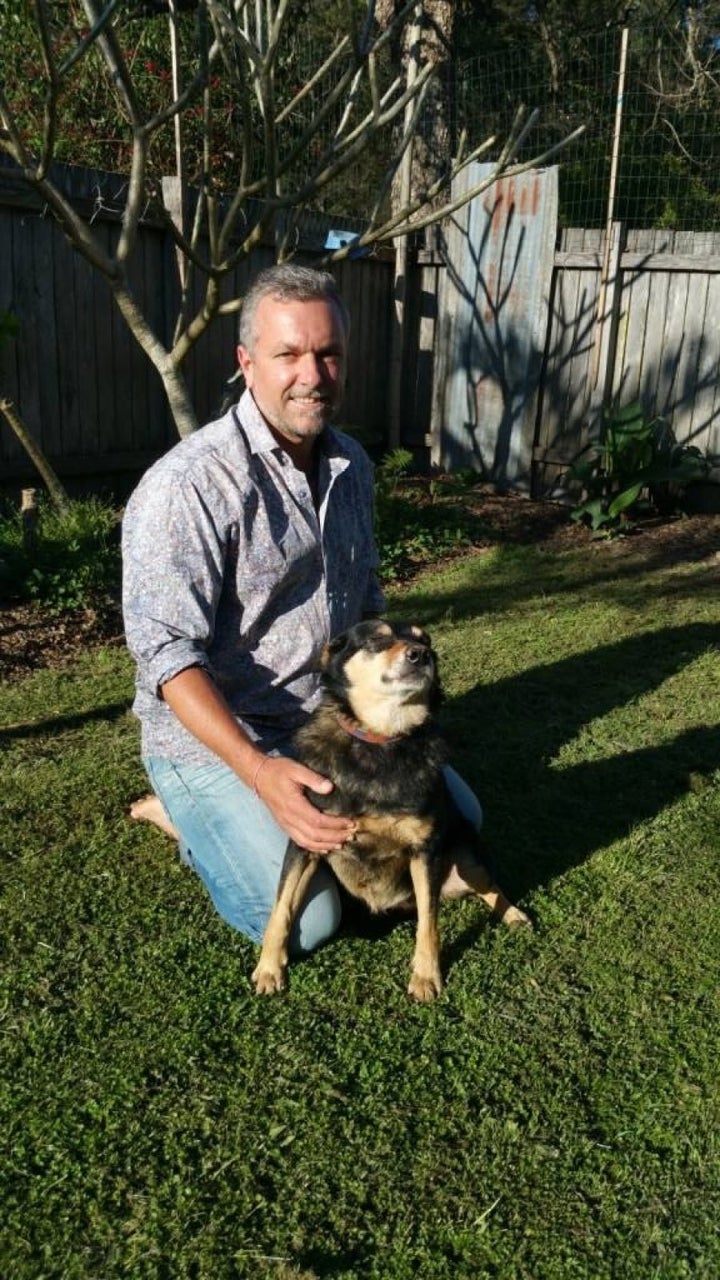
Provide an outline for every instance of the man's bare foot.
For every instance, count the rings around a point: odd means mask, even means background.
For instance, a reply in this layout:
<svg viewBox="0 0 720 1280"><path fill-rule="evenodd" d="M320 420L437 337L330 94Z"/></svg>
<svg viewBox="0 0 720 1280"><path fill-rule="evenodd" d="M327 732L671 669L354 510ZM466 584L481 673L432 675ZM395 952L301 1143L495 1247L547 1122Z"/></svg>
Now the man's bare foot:
<svg viewBox="0 0 720 1280"><path fill-rule="evenodd" d="M137 821L146 821L158 827L176 841L180 838L178 833L171 822L159 798L152 793L131 804L129 812L131 818Z"/></svg>

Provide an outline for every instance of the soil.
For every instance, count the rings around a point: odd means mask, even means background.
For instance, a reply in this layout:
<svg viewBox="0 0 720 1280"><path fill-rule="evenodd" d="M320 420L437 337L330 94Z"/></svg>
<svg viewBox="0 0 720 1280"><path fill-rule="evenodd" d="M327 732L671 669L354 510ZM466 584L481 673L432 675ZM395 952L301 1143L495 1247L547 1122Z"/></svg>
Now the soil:
<svg viewBox="0 0 720 1280"><path fill-rule="evenodd" d="M472 487L459 499L477 527L476 548L480 551L498 543L543 545L550 551L585 547L592 556L612 562L634 557L654 567L711 559L720 565L720 514L703 514L665 519L655 518L640 521L622 537L594 539L588 530L570 520L567 507L498 492L490 486ZM38 606L0 600L0 680L17 679L39 668L64 667L97 644L124 644L119 606L98 613L89 609L55 616Z"/></svg>

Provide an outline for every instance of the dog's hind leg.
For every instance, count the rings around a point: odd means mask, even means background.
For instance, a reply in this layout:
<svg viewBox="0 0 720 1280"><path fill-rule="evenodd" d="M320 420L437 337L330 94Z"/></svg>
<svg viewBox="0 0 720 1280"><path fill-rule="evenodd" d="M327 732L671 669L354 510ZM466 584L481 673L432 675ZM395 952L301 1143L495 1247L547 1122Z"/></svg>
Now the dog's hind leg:
<svg viewBox="0 0 720 1280"><path fill-rule="evenodd" d="M305 896L309 884L317 868L317 860L291 842L286 852L275 902L265 930L260 957L252 976L257 994L274 994L284 989L288 958L288 941L292 926Z"/></svg>
<svg viewBox="0 0 720 1280"><path fill-rule="evenodd" d="M481 899L495 917L508 927L531 926L531 921L527 914L510 902L498 884L495 883L482 862L468 851L458 858L453 869L455 876L451 876L447 896L458 896L462 893L470 891Z"/></svg>
<svg viewBox="0 0 720 1280"><path fill-rule="evenodd" d="M416 903L418 919L416 935L416 943L408 994L419 1001L426 1002L431 1001L441 994L443 987L440 965L440 950L438 924L438 909L439 887L433 883L432 874L427 858L416 854L410 861L410 871Z"/></svg>

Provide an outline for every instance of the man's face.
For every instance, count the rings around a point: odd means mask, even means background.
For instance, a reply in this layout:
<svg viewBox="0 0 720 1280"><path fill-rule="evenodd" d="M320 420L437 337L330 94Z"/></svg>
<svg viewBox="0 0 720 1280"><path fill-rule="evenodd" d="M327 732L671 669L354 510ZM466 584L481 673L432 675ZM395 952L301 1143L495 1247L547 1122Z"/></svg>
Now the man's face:
<svg viewBox="0 0 720 1280"><path fill-rule="evenodd" d="M255 314L252 351L240 345L237 356L247 385L267 422L277 433L295 444L315 440L340 406L345 384L347 341L341 315L329 300L283 301L267 296L258 305Z"/></svg>

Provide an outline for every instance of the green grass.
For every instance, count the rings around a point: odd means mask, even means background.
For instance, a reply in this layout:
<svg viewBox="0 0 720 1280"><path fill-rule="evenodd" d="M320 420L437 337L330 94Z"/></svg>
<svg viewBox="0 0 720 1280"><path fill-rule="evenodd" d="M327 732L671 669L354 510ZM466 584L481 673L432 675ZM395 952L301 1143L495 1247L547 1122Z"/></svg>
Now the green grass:
<svg viewBox="0 0 720 1280"><path fill-rule="evenodd" d="M290 993L280 1000L258 1000L249 988L255 948L223 926L162 835L125 820L127 802L144 787L130 712L131 668L124 652L106 649L61 672L40 672L3 690L0 814L4 850L1 1275L17 1280L191 1280L243 1278L365 1280L715 1280L720 1273L720 1087L718 1083L720 891L720 603L717 562L665 565L605 548L559 553L525 547L466 557L394 595L393 614L428 623L441 656L447 697L444 716L459 768L481 794L502 880L536 918L534 934L507 934L470 901L445 905L441 914L447 991L432 1007L414 1007L404 996L412 944L410 923L371 937L344 935L292 972Z"/></svg>

